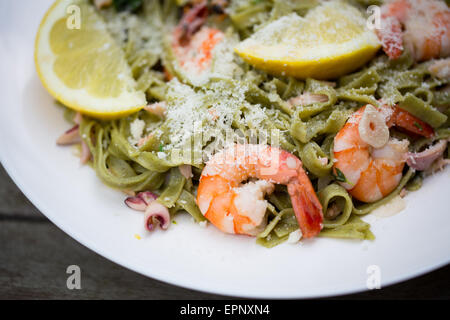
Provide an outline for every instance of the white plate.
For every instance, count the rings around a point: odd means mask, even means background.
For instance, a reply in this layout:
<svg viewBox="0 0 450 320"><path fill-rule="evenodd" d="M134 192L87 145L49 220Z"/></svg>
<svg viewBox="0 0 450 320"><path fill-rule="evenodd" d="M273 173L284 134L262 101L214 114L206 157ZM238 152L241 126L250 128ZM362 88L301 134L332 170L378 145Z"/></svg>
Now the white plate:
<svg viewBox="0 0 450 320"><path fill-rule="evenodd" d="M0 60L1 68L0 91L1 95L0 124L0 159L10 175L33 204L59 227L82 244L109 259L139 273L173 284L212 293L245 297L284 298L328 296L367 290L368 266L377 265L381 273L381 287L416 276L447 264L450 259L450 214L448 205L449 189L449 170L428 179L421 190L407 196L407 210L389 218L366 217L372 222L372 229L377 238L374 242L362 242L318 238L299 245L284 244L273 249L266 249L255 244L255 240L244 236L231 236L220 233L212 226L205 228L193 223L187 216L177 218L178 224L172 225L167 232L145 233L142 226L142 215L125 207L122 194L106 187L97 179L94 172L89 166L81 167L71 148L56 147L55 140L68 126L64 121L60 110L54 106L53 100L42 87L34 69L33 56L34 36L41 18L52 1L0 1ZM70 261L79 265L83 269L83 261ZM135 238L136 233L143 237L140 241Z"/></svg>

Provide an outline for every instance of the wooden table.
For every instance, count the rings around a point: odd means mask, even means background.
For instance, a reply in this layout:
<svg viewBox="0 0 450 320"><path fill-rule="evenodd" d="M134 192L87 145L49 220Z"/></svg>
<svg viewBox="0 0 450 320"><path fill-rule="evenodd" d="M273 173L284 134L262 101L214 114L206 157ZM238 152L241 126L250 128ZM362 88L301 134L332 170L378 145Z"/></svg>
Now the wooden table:
<svg viewBox="0 0 450 320"><path fill-rule="evenodd" d="M170 285L145 277L111 262L78 243L56 227L29 202L0 166L0 299L203 299L226 299L226 297L199 292ZM450 299L450 265L431 273L412 280L382 289L347 296L335 297L340 299ZM68 275L65 270L72 264L79 265L82 270L82 279L81 290L68 290L66 284Z"/></svg>

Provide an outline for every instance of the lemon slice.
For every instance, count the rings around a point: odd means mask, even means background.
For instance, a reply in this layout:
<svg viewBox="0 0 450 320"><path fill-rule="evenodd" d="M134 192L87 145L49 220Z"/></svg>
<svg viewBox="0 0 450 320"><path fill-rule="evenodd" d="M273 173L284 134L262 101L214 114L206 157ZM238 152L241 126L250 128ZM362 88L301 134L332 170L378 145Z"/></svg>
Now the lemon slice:
<svg viewBox="0 0 450 320"><path fill-rule="evenodd" d="M145 93L136 90L136 83L132 76L130 68L121 49L107 31L106 24L87 0L60 0L55 2L45 15L38 31L35 44L35 61L38 74L44 86L54 97L66 106L92 116L105 119L123 116L139 110L146 104Z"/></svg>
<svg viewBox="0 0 450 320"><path fill-rule="evenodd" d="M240 43L235 50L244 60L255 67L276 75L283 75L301 78L331 79L355 70L371 59L380 47L379 42L374 32L367 28L365 19L358 9L342 1L331 1L323 4L313 9L303 18L294 13L270 23L259 30L249 38Z"/></svg>

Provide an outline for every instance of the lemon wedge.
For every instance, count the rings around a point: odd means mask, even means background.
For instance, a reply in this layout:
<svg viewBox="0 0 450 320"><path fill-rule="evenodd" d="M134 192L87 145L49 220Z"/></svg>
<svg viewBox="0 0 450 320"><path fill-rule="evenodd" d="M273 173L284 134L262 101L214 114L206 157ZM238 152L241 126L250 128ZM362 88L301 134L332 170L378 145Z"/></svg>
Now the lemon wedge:
<svg viewBox="0 0 450 320"><path fill-rule="evenodd" d="M35 61L38 74L45 88L60 102L69 107L91 116L106 119L114 118L127 115L140 109L146 104L145 93L136 90L136 83L132 76L130 68L121 49L108 32L105 23L92 6L85 0L57 0L47 12L40 25L35 42Z"/></svg>
<svg viewBox="0 0 450 320"><path fill-rule="evenodd" d="M255 67L266 71L270 74L292 76L298 78L332 79L355 70L374 57L380 45L375 33L367 28L365 18L358 9L342 1L331 1L323 4L313 9L303 18L294 13L280 18L263 27L238 45L235 50L244 60Z"/></svg>

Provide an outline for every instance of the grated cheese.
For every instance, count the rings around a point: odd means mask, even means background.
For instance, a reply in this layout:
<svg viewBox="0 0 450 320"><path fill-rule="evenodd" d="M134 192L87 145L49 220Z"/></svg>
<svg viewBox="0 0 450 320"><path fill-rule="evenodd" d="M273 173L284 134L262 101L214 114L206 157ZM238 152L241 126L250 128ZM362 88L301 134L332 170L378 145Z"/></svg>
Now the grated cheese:
<svg viewBox="0 0 450 320"><path fill-rule="evenodd" d="M166 153L162 152L157 152L157 154L158 158L162 159L166 159L167 155Z"/></svg>
<svg viewBox="0 0 450 320"><path fill-rule="evenodd" d="M180 82L175 78L168 83L166 122L170 131L170 144L166 146L168 150L190 148L192 139L200 135L201 143L205 146L203 150L203 161L207 161L214 153L230 144L240 141L241 137L238 130L234 129L232 125L237 116L242 122L250 127L260 128L268 117L260 105L252 105L246 101L245 92L249 89L245 86L228 87L225 82L213 82L206 88L196 89ZM246 115L242 111L243 106L246 110Z"/></svg>
<svg viewBox="0 0 450 320"><path fill-rule="evenodd" d="M131 136L129 137L129 141L131 145L137 145L139 141L142 137L146 124L144 121L137 118L132 122L130 124L130 130Z"/></svg>
<svg viewBox="0 0 450 320"><path fill-rule="evenodd" d="M160 19L151 19L125 11L117 13L114 7L103 9L98 11L104 18L108 30L116 41L121 44L126 44L129 39L132 39L133 48L137 51L143 49L152 53L158 56L162 54L163 47L162 38L162 25Z"/></svg>
<svg viewBox="0 0 450 320"><path fill-rule="evenodd" d="M298 242L299 242L302 237L302 233L300 229L297 230L290 233L288 238L287 243L294 244Z"/></svg>

